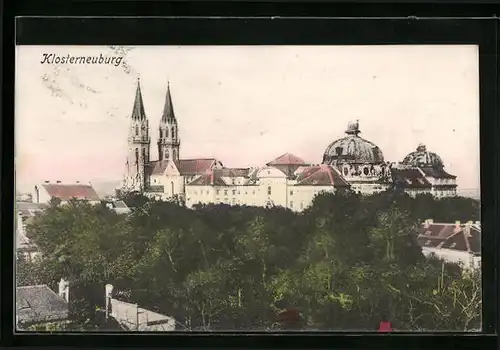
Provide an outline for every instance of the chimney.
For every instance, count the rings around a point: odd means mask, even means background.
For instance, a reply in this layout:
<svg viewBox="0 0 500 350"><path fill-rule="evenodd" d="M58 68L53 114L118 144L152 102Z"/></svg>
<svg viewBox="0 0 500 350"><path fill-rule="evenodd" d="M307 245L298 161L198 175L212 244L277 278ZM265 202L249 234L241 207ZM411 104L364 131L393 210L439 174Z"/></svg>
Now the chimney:
<svg viewBox="0 0 500 350"><path fill-rule="evenodd" d="M36 186L34 187L35 191L35 197L36 203L39 203L39 190L38 186Z"/></svg>
<svg viewBox="0 0 500 350"><path fill-rule="evenodd" d="M106 321L109 317L109 314L111 310L111 300L113 288L114 288L113 285L109 284L108 284L106 285L105 286L105 294L106 308L105 313L106 311Z"/></svg>
<svg viewBox="0 0 500 350"><path fill-rule="evenodd" d="M49 184L51 182L47 180L44 181L45 184Z"/></svg>
<svg viewBox="0 0 500 350"><path fill-rule="evenodd" d="M69 282L61 278L60 282L59 283L59 296L61 296L68 304L69 302Z"/></svg>
<svg viewBox="0 0 500 350"><path fill-rule="evenodd" d="M426 228L426 229L430 227L431 224L433 224L433 219L426 219L424 223L424 228Z"/></svg>
<svg viewBox="0 0 500 350"><path fill-rule="evenodd" d="M56 183L59 184L62 182L59 180L57 180Z"/></svg>

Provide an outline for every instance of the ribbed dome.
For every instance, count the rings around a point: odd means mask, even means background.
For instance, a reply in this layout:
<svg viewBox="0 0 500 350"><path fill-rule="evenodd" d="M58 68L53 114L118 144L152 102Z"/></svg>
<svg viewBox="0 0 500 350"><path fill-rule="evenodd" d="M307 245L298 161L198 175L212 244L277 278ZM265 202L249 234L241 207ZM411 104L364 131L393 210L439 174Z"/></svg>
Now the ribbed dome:
<svg viewBox="0 0 500 350"><path fill-rule="evenodd" d="M404 159L402 163L406 165L417 167L429 167L442 168L444 167L442 159L435 153L431 152L427 150L425 145L420 144L415 151L408 154Z"/></svg>
<svg viewBox="0 0 500 350"><path fill-rule="evenodd" d="M345 132L348 136L337 140L333 142L326 148L323 159L323 163L333 165L345 162L348 163L363 163L378 164L384 162L382 151L373 143L358 136L360 132L359 127L359 123L357 122L350 122Z"/></svg>

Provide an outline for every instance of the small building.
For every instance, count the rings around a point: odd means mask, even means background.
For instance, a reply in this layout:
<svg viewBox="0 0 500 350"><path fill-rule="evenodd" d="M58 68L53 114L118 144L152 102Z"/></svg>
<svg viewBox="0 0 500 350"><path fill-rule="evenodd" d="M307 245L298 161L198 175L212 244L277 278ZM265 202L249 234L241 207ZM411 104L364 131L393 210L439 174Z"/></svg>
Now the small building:
<svg viewBox="0 0 500 350"><path fill-rule="evenodd" d="M424 222L418 230L418 241L422 248L424 255L429 256L433 255L448 262L461 264L464 269L471 269L480 268L481 264L481 226L480 222L474 222L470 221L465 223L458 221L454 223L435 223L430 219Z"/></svg>
<svg viewBox="0 0 500 350"><path fill-rule="evenodd" d="M26 259L30 261L35 257L40 254L36 245L32 243L30 239L26 235L26 225L38 214L42 212L46 207L42 204L22 202L16 202L16 212L17 212L15 224L16 247L16 251L18 255L20 254Z"/></svg>
<svg viewBox="0 0 500 350"><path fill-rule="evenodd" d="M96 204L100 203L100 198L91 183L86 184L77 182L73 184L63 184L60 180L53 183L46 181L43 184L35 186L33 199L35 203L43 203L48 204L52 198L56 198L60 200L63 205L72 199L83 200L87 201L92 204Z"/></svg>
<svg viewBox="0 0 500 350"><path fill-rule="evenodd" d="M34 286L21 286L16 288L16 329L23 330L30 326L67 323L69 313L68 300L54 292L46 285L36 285Z"/></svg>
<svg viewBox="0 0 500 350"><path fill-rule="evenodd" d="M103 201L107 208L114 211L118 214L129 214L131 213L131 209L127 206L125 202L120 200L115 201L113 200L109 200L107 201Z"/></svg>
<svg viewBox="0 0 500 350"><path fill-rule="evenodd" d="M118 323L123 330L128 331L164 332L175 331L176 323L175 319L171 317L139 307L137 304L133 304L117 299L113 292L114 287L109 284L105 286L106 310L106 319L112 318L114 322Z"/></svg>

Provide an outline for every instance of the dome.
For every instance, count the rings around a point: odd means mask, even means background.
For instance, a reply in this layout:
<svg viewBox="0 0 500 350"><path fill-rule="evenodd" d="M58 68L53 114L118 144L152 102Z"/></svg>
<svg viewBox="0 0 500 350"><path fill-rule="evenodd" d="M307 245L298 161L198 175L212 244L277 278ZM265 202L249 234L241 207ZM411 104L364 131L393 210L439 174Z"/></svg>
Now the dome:
<svg viewBox="0 0 500 350"><path fill-rule="evenodd" d="M348 163L362 163L379 164L384 162L382 151L373 143L358 136L360 133L358 120L355 122L350 122L345 132L348 136L337 140L331 143L326 149L323 158L323 163L333 165L345 162Z"/></svg>
<svg viewBox="0 0 500 350"><path fill-rule="evenodd" d="M415 151L408 154L404 159L402 163L406 165L417 167L432 167L443 168L443 162L441 158L435 153L427 151L426 145L420 144Z"/></svg>

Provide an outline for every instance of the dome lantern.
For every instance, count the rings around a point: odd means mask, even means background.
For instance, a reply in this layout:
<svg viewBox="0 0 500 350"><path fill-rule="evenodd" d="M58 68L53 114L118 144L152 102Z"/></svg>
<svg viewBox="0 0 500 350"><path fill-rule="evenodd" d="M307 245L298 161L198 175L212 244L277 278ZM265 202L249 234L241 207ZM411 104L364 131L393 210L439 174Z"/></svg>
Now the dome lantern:
<svg viewBox="0 0 500 350"><path fill-rule="evenodd" d="M347 128L345 132L346 134L351 135L357 136L357 135L362 132L359 129L359 120L354 121L356 122L349 122Z"/></svg>

